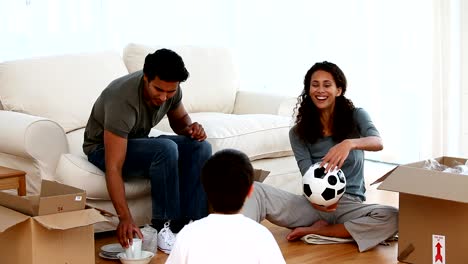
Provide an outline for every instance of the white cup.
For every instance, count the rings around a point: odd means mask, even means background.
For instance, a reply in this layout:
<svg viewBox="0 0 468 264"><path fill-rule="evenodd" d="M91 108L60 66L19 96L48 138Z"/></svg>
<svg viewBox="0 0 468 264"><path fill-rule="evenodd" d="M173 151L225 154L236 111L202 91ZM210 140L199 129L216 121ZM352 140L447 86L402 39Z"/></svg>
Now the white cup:
<svg viewBox="0 0 468 264"><path fill-rule="evenodd" d="M133 241L132 245L129 245L125 250L126 257L129 259L139 259L141 258L142 244L142 240L138 238L134 238Z"/></svg>

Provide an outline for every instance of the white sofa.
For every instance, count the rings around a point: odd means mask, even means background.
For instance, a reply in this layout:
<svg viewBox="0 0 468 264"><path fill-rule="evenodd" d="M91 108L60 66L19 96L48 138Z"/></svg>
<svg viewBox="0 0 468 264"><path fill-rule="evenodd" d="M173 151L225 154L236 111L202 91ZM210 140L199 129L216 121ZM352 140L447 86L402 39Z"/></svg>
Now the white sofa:
<svg viewBox="0 0 468 264"><path fill-rule="evenodd" d="M104 88L114 79L142 68L145 56L160 47L129 44L121 55L117 52L102 52L27 59L0 63L0 110L0 146L0 165L27 171L27 194L37 193L40 188L41 179L50 179L81 188L87 191L87 204L115 213L107 191L104 174L88 161L82 150L84 128L94 102ZM300 177L288 139L288 131L292 123L291 116L296 102L295 98L248 92L239 89L235 65L229 51L220 47L170 47L182 56L190 73L188 81L182 84L184 103L193 120L203 124L214 152L224 148L234 148L244 151L251 159L255 168L272 171L265 182L292 192L301 193ZM125 183L127 200L135 220L139 225L150 223L151 213L150 185L148 180L138 180ZM96 225L96 232L116 229L117 219L113 217L110 222ZM153 135L172 132L165 119L152 131Z"/></svg>

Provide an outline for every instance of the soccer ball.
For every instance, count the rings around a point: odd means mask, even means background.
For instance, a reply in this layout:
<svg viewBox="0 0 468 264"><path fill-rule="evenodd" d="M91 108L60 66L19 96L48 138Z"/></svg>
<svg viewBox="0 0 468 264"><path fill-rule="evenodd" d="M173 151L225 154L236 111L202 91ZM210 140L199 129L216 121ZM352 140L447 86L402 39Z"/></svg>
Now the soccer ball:
<svg viewBox="0 0 468 264"><path fill-rule="evenodd" d="M346 179L344 174L341 169L336 169L325 174L326 163L324 167L320 167L320 161L310 167L303 177L303 193L306 198L312 203L326 207L337 203L344 193L346 185Z"/></svg>

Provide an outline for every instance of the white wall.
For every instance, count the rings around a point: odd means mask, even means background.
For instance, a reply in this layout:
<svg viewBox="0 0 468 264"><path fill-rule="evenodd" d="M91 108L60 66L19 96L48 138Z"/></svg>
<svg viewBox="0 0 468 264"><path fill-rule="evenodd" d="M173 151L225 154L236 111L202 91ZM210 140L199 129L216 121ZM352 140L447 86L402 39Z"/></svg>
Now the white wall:
<svg viewBox="0 0 468 264"><path fill-rule="evenodd" d="M385 148L382 152L368 153L367 158L399 163L404 163L441 154L468 155L468 108L468 73L468 54L461 47L467 46L467 3L463 0L327 0L173 0L169 1L153 0L0 0L0 61L75 52L85 52L109 49L120 51L129 42L166 45L202 45L231 47L239 64L241 89L297 96L303 87L304 75L314 62L326 60L339 64L347 76L349 84L347 95L357 106L367 109L383 136ZM454 15L461 8L465 15ZM457 51L462 59L457 62Z"/></svg>

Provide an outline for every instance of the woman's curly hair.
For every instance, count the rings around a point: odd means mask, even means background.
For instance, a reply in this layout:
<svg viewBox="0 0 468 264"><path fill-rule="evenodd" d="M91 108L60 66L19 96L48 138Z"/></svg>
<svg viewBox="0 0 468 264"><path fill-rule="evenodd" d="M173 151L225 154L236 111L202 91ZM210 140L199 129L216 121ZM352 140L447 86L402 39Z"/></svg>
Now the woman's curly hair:
<svg viewBox="0 0 468 264"><path fill-rule="evenodd" d="M324 128L320 120L320 113L310 97L309 93L310 89L310 84L313 73L319 70L325 71L331 74L337 87L342 89L341 95L336 98L332 124L332 137L335 142L340 142L346 138L355 137L357 129L353 114L355 107L352 102L344 96L347 86L347 81L345 76L341 69L336 65L330 62L325 61L314 64L307 72L304 79L304 88L302 92L298 97L298 101L294 110L297 114L295 122L295 131L299 138L306 142L313 143L324 136L323 131Z"/></svg>

